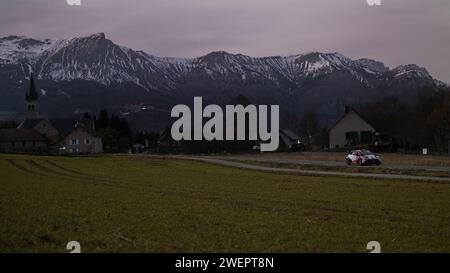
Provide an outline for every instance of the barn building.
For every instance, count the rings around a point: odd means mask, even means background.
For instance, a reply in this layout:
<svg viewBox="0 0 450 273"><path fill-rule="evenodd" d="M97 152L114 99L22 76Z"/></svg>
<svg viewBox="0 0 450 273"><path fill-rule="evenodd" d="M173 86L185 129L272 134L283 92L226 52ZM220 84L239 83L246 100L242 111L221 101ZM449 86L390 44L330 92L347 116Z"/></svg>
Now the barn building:
<svg viewBox="0 0 450 273"><path fill-rule="evenodd" d="M282 152L300 152L305 150L305 145L299 136L289 129L281 129L279 135L280 139L279 143L279 147L277 151Z"/></svg>

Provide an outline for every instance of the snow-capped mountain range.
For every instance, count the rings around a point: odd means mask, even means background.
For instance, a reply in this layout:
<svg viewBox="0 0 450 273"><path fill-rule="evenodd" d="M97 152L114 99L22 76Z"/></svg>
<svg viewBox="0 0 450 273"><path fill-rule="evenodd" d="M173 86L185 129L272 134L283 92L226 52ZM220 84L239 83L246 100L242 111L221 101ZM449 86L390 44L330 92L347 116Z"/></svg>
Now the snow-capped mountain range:
<svg viewBox="0 0 450 273"><path fill-rule="evenodd" d="M0 64L8 64L21 63L33 67L39 78L60 81L80 79L100 82L107 85L113 82L132 82L147 89L161 88L165 90L175 89L178 81L194 72L203 71L213 79L223 76L239 76L244 81L256 78L263 78L280 84L280 77L293 83L298 83L305 79L312 79L338 71L347 71L365 86L372 87L370 83L373 78L387 81L400 77L404 77L408 79L432 79L426 69L413 65L400 66L392 70L386 67L383 63L368 59L352 60L338 53L312 53L283 57L251 57L238 54L231 54L224 52L213 52L205 56L185 59L156 57L147 53L116 45L101 33L85 37L66 40L51 39L39 40L16 36L11 36L0 39Z"/></svg>
<svg viewBox="0 0 450 273"><path fill-rule="evenodd" d="M193 95L202 95L208 99L220 103L225 103L238 94L243 94L255 103L277 104L284 105L290 114L298 115L307 110L314 109L325 119L335 119L343 105L357 101L363 101L389 95L412 96L415 90L427 85L439 84L426 70L416 65L406 65L390 69L378 61L367 59L352 60L338 53L323 53L315 52L290 56L254 57L218 51L196 58L175 58L159 57L118 45L109 40L102 33L85 37L62 40L58 39L39 40L20 36L10 36L0 39L0 79L7 82L6 88L10 96L20 99L30 70L34 72L44 88L42 93L46 100L78 107L85 107L104 103L98 100L99 91L108 105L119 109L122 103L136 104L169 105L190 100ZM105 99L104 96L119 97Z"/></svg>

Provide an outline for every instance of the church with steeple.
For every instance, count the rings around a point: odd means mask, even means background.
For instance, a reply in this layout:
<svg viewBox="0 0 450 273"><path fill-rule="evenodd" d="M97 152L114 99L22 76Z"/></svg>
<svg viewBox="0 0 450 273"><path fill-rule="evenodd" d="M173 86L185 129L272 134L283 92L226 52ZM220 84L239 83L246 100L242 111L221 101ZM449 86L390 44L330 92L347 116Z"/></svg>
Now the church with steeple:
<svg viewBox="0 0 450 273"><path fill-rule="evenodd" d="M34 81L33 75L31 72L30 79L30 83L29 88L26 93L25 99L26 103L25 115L27 119L32 118L39 118L39 107L38 94L36 91L36 89Z"/></svg>
<svg viewBox="0 0 450 273"><path fill-rule="evenodd" d="M0 152L44 153L47 154L95 154L103 152L102 139L95 133L95 123L90 114L86 113L70 118L48 118L41 115L40 110L39 96L33 74L31 73L28 88L26 91L24 113L25 118L16 129L4 129L0 130Z"/></svg>

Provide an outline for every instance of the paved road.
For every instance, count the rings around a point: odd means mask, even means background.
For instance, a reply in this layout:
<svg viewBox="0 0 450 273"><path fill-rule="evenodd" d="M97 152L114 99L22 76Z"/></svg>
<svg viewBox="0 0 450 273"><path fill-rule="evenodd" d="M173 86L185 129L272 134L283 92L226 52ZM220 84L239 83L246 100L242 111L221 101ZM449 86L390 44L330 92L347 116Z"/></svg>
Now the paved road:
<svg viewBox="0 0 450 273"><path fill-rule="evenodd" d="M236 157L231 157L191 156L174 156L174 158L195 160L230 167L268 172L297 174L310 175L330 176L347 177L367 178L388 179L416 180L423 181L429 181L450 182L450 178L420 176L404 175L382 174L356 173L347 173L331 171L317 171L303 170L283 168L277 168L254 165L246 163L241 162L229 161Z"/></svg>
<svg viewBox="0 0 450 273"><path fill-rule="evenodd" d="M288 159L282 158L268 157L252 156L246 155L244 156L215 156L210 158L229 160L243 160L263 162L274 163L296 164L301 165L315 165L324 166L339 167L343 167L347 166L343 159L342 162L336 161L311 160L295 159ZM450 172L450 167L436 166L420 166L416 165L396 164L383 164L380 166L353 166L360 168L376 168L389 169L412 170L416 170L439 171Z"/></svg>

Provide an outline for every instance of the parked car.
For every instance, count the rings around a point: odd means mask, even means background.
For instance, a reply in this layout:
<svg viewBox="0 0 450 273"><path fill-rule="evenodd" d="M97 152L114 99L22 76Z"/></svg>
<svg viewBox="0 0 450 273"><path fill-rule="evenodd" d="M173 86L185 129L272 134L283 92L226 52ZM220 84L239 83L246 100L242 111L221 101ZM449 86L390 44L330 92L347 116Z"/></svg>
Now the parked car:
<svg viewBox="0 0 450 273"><path fill-rule="evenodd" d="M363 166L370 165L376 165L378 166L382 164L381 158L377 155L368 150L354 150L347 153L346 160L347 165L351 165L354 164Z"/></svg>

